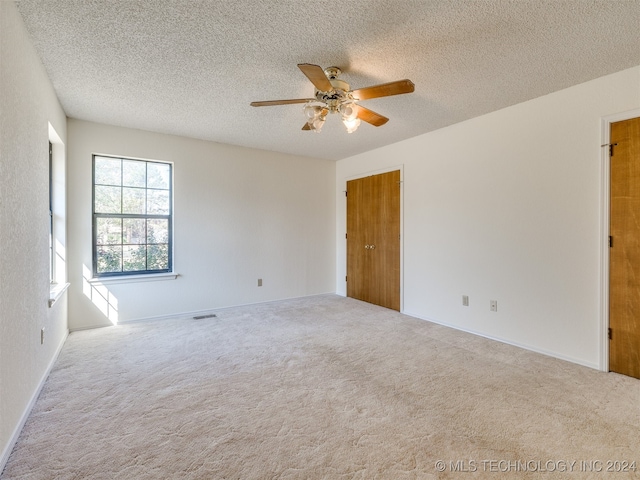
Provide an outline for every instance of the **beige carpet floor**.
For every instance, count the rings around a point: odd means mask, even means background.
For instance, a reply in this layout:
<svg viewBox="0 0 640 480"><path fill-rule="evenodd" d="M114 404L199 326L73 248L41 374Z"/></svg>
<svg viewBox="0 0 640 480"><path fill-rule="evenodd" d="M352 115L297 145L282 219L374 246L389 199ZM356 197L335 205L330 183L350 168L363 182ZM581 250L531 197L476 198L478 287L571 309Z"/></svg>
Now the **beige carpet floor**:
<svg viewBox="0 0 640 480"><path fill-rule="evenodd" d="M604 373L422 321L382 308L333 295L218 310L217 317L197 320L188 318L130 324L70 334L2 474L1 479L419 479L446 478L640 478L640 381L615 374Z"/></svg>

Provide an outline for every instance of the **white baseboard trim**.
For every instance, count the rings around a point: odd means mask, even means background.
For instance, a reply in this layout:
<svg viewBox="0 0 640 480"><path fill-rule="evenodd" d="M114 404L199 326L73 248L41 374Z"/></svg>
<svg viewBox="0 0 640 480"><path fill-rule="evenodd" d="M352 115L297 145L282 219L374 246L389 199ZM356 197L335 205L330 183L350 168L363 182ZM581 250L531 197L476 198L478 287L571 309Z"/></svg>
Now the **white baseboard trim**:
<svg viewBox="0 0 640 480"><path fill-rule="evenodd" d="M184 318L192 318L196 316L200 316L207 315L229 309L242 307L274 303L289 300L308 298L327 295L336 295L335 292L328 292L323 293L283 298L243 304L231 305L203 310L191 311L164 315L139 318L119 321L118 324L129 324L143 322L166 320ZM74 329L73 332L81 329Z"/></svg>
<svg viewBox="0 0 640 480"><path fill-rule="evenodd" d="M498 342L551 357L590 368L602 371L599 364L595 363L587 362L583 360L560 354L533 346L529 345L523 344L502 338L488 335L481 332L463 328L430 318L409 312L405 311L402 314L450 328Z"/></svg>
<svg viewBox="0 0 640 480"><path fill-rule="evenodd" d="M78 332L80 331L97 329L102 328L107 328L115 326L112 324L106 325L102 324L98 324L98 325L89 326L85 326L73 328L70 328L70 333Z"/></svg>
<svg viewBox="0 0 640 480"><path fill-rule="evenodd" d="M10 455L29 416L52 369L64 345L69 334L69 330L66 330L66 332L56 350L56 351L48 365L23 413L11 436L0 457L0 474L2 473L8 461Z"/></svg>

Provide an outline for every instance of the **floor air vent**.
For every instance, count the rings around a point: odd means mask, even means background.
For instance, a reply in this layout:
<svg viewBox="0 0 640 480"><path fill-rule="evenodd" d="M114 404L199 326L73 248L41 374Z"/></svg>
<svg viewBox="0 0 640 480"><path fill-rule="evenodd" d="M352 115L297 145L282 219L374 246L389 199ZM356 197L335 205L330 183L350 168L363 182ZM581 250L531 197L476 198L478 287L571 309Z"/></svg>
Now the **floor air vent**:
<svg viewBox="0 0 640 480"><path fill-rule="evenodd" d="M192 318L198 320L203 319L217 317L217 315L215 314L205 314L207 315L195 316Z"/></svg>

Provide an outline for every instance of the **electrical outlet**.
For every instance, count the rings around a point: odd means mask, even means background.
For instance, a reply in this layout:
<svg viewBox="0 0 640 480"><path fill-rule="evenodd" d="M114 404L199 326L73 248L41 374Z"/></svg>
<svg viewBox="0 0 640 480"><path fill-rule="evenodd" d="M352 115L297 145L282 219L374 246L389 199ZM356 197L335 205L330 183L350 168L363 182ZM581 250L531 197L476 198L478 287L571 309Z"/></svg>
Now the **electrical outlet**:
<svg viewBox="0 0 640 480"><path fill-rule="evenodd" d="M260 279L262 278L258 279L258 287L261 287L263 283L262 279Z"/></svg>
<svg viewBox="0 0 640 480"><path fill-rule="evenodd" d="M45 327L41 328L41 345L45 344L44 343L45 328L43 328Z"/></svg>
<svg viewBox="0 0 640 480"><path fill-rule="evenodd" d="M497 301L495 300L491 300L490 303L490 311L495 312L497 312Z"/></svg>
<svg viewBox="0 0 640 480"><path fill-rule="evenodd" d="M462 298L462 305L465 306L469 306L469 297L467 295L463 295Z"/></svg>

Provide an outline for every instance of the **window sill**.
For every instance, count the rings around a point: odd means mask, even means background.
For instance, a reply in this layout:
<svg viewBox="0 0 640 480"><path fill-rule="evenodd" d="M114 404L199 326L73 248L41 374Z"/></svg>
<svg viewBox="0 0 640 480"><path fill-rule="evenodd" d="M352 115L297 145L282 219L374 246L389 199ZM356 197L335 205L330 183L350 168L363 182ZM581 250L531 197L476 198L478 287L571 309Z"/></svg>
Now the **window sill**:
<svg viewBox="0 0 640 480"><path fill-rule="evenodd" d="M64 293L70 285L69 283L63 283L61 284L51 284L50 289L50 294L49 298L48 303L49 308L51 308Z"/></svg>
<svg viewBox="0 0 640 480"><path fill-rule="evenodd" d="M134 283L154 281L173 280L177 279L180 275L177 273L157 273L155 274L131 275L108 277L96 277L87 281L91 284L101 284L105 285L112 284L119 284Z"/></svg>

